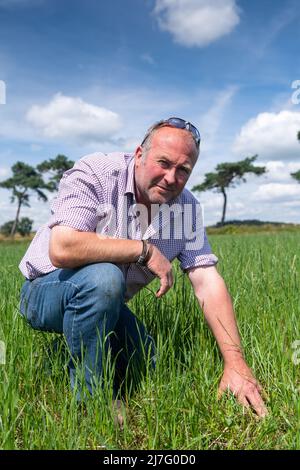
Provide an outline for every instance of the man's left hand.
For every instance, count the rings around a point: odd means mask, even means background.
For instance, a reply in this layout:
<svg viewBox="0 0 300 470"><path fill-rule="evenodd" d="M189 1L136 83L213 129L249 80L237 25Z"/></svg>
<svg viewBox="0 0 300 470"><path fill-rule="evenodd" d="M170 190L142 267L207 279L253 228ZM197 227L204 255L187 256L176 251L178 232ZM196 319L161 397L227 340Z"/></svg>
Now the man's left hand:
<svg viewBox="0 0 300 470"><path fill-rule="evenodd" d="M265 417L268 413L267 409L261 396L262 387L255 378L251 370L248 366L245 361L241 359L240 361L229 364L225 364L224 371L219 387L218 394L219 398L225 391L231 391L237 399L240 404L248 408L251 406L260 418Z"/></svg>

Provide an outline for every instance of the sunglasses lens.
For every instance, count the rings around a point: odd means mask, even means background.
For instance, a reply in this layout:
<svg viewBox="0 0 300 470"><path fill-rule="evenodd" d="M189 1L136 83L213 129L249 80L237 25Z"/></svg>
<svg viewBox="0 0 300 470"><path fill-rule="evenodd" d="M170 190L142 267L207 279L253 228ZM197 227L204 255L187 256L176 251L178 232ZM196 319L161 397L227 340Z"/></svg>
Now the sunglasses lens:
<svg viewBox="0 0 300 470"><path fill-rule="evenodd" d="M182 129L184 129L186 127L186 123L183 119L179 118L171 118L167 120L167 122L175 127Z"/></svg>
<svg viewBox="0 0 300 470"><path fill-rule="evenodd" d="M196 141L197 145L199 145L200 141L200 134L198 130L195 126L188 122L180 118L173 117L168 119L167 118L166 122L173 126L177 128L189 130L193 135Z"/></svg>

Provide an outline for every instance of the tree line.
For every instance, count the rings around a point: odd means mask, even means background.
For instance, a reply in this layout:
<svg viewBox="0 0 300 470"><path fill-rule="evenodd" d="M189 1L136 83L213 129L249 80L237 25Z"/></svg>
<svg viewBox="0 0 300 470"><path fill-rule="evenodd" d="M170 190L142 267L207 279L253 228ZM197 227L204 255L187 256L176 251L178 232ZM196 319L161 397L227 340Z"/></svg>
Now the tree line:
<svg viewBox="0 0 300 470"><path fill-rule="evenodd" d="M28 165L23 162L19 161L12 166L12 176L4 181L0 182L0 187L8 189L12 192L11 201L13 204L17 200L17 209L15 219L6 223L0 227L0 232L13 238L16 232L20 233L22 236L30 234L32 228L33 220L26 217L20 219L21 206L30 207L29 200L32 195L36 195L38 199L46 202L48 199L45 191L53 192L58 190L59 182L62 177L64 172L73 167L74 161L70 160L64 155L59 154L56 158L43 161L35 167ZM197 193L209 190L212 190L223 195L223 204L221 220L218 225L224 226L227 206L227 190L234 187L241 182L246 182L246 175L251 174L259 176L266 172L265 166L257 166L253 164L259 156L255 155L236 162L225 162L217 165L214 172L209 172L204 175L204 181L200 184L194 186L191 190ZM300 170L290 174L294 179L300 183ZM300 143L300 130L297 135L298 140Z"/></svg>

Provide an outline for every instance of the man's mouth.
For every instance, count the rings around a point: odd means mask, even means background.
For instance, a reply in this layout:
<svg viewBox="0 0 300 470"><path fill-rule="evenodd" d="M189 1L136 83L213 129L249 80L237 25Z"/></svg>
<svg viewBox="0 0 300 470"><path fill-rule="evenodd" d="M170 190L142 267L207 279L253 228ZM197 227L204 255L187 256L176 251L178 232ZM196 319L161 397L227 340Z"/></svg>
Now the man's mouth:
<svg viewBox="0 0 300 470"><path fill-rule="evenodd" d="M163 187L159 185L156 185L157 187L166 192L173 192L173 190L168 188Z"/></svg>

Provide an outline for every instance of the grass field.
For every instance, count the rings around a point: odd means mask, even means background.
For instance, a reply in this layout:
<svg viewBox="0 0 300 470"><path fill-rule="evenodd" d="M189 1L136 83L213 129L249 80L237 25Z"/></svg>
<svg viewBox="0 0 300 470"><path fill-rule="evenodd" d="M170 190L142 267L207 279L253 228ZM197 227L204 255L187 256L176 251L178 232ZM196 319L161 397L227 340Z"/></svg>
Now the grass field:
<svg viewBox="0 0 300 470"><path fill-rule="evenodd" d="M300 364L296 365L297 351L293 349L293 342L300 339L300 302L299 297L300 263L299 256L300 232L265 233L245 235L211 235L210 240L215 252L220 258L219 268L224 277L233 298L247 359L264 388L270 415L260 422L252 412L244 412L231 396L218 402L216 398L217 387L222 371L222 361L214 340L207 327L185 276L177 271L175 286L163 299L157 300L147 288L131 301L131 307L145 323L156 340L159 352L156 373L152 376L147 376L138 391L127 400L127 417L123 432L114 427L110 409L105 403L105 396L100 396L87 402L85 408L78 407L74 395L70 392L63 343L59 336L35 331L29 328L18 313L19 293L23 280L17 266L28 244L21 242L0 242L0 339L6 344L6 364L0 365L0 449L11 449L300 449Z"/></svg>

